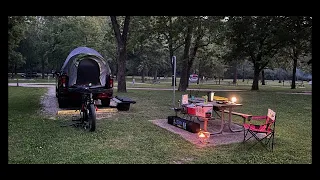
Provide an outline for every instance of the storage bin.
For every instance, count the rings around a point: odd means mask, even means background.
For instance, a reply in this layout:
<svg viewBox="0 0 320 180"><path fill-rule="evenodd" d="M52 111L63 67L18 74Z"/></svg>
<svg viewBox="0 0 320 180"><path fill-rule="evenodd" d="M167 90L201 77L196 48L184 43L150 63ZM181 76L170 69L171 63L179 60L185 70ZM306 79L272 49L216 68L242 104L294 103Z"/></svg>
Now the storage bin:
<svg viewBox="0 0 320 180"><path fill-rule="evenodd" d="M197 103L196 106L196 114L194 115L202 117L206 117L208 118L208 114L212 114L213 105L211 104ZM207 116L206 115L207 113Z"/></svg>

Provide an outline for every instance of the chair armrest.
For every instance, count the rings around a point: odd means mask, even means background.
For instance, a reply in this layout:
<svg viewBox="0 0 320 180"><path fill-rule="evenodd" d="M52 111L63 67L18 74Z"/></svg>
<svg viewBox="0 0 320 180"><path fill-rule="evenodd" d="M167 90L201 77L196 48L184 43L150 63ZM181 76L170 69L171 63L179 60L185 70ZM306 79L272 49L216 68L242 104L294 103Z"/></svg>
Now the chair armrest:
<svg viewBox="0 0 320 180"><path fill-rule="evenodd" d="M266 120L267 116L253 116L249 119L254 120Z"/></svg>
<svg viewBox="0 0 320 180"><path fill-rule="evenodd" d="M262 121L266 120L267 116L248 116L248 118L244 119L244 124L246 124L246 119L248 121L247 124L252 124L252 121L250 120L257 121Z"/></svg>

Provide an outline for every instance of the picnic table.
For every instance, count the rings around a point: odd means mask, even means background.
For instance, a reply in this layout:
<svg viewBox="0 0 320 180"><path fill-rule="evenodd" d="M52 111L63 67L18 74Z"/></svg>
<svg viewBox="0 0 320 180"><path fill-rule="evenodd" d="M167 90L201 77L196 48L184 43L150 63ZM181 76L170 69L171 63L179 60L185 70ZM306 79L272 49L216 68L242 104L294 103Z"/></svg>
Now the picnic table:
<svg viewBox="0 0 320 180"><path fill-rule="evenodd" d="M242 113L239 113L232 110L237 107L242 106L242 104L230 102L230 101L224 102L226 101L217 101L215 100L211 102L208 102L204 103L204 99L202 98L190 98L188 99L189 103L193 104L197 106L212 106L212 112L216 113L216 114L220 113L221 115L219 119L220 119L220 127L218 131L216 132L210 132L211 135L218 134L222 133L225 124L227 124L231 132L236 132L243 131L243 126L239 129L233 129L231 128L232 120L232 115L235 114L241 116L242 116ZM202 121L199 119L203 119L204 125L204 131L207 131L207 126L208 120L212 118L212 116L210 117L193 115L186 113L187 116L191 119L195 117L196 118L200 121ZM224 113L228 113L228 123L225 123L225 120ZM244 116L247 114L243 114Z"/></svg>

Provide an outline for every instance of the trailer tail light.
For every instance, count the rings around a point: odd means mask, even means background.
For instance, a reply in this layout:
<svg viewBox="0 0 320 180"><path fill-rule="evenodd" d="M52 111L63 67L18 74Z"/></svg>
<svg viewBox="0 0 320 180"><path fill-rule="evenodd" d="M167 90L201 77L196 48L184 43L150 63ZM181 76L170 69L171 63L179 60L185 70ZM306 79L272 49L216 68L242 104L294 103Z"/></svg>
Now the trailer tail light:
<svg viewBox="0 0 320 180"><path fill-rule="evenodd" d="M97 95L97 99L104 99L109 97L108 94L104 93L100 93L98 94Z"/></svg>
<svg viewBox="0 0 320 180"><path fill-rule="evenodd" d="M113 88L113 78L110 76L109 82L110 88Z"/></svg>
<svg viewBox="0 0 320 180"><path fill-rule="evenodd" d="M61 83L63 87L66 87L67 80L67 76L61 76Z"/></svg>
<svg viewBox="0 0 320 180"><path fill-rule="evenodd" d="M112 75L107 75L106 89L107 88L113 88L113 80Z"/></svg>

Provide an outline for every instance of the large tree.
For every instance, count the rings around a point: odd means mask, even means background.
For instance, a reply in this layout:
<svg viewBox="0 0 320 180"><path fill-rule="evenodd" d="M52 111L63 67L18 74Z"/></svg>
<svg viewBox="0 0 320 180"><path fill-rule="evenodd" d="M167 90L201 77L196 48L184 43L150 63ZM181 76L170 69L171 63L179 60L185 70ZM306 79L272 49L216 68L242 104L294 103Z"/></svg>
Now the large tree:
<svg viewBox="0 0 320 180"><path fill-rule="evenodd" d="M137 74L141 74L142 78L141 79L144 84L145 80L145 76L151 71L154 71L152 75L156 76L160 66L157 65L163 63L161 56L165 56L167 54L164 52L159 53L159 50L164 49L164 47L161 41L158 41L157 34L155 31L154 26L156 18L151 16L136 16L131 18L130 33L130 40L128 43L128 71L134 75Z"/></svg>
<svg viewBox="0 0 320 180"><path fill-rule="evenodd" d="M126 79L125 75L126 69L127 49L127 37L129 29L130 16L126 16L123 23L123 28L121 33L120 28L120 26L117 20L116 16L110 16L111 21L115 36L117 43L117 53L118 71L117 73L118 87L117 91L120 92L127 92L126 87Z"/></svg>
<svg viewBox="0 0 320 180"><path fill-rule="evenodd" d="M184 50L182 58L182 64L180 81L178 89L180 91L186 91L188 86L188 79L190 67L192 66L192 62L190 61L190 57L189 55L192 38L192 34L194 29L193 18L194 17L186 17L186 24L187 30L185 36Z"/></svg>
<svg viewBox="0 0 320 180"><path fill-rule="evenodd" d="M286 24L286 28L287 32L286 37L288 38L287 41L287 46L283 49L284 55L288 57L292 60L293 64L292 71L292 78L291 89L295 89L296 87L296 71L298 64L298 60L304 56L307 56L310 52L311 54L311 48L312 24L312 17L306 16L290 16L288 17L284 17L284 21Z"/></svg>
<svg viewBox="0 0 320 180"><path fill-rule="evenodd" d="M20 43L24 38L25 40L25 33L27 29L29 23L31 19L29 16L8 16L8 67L11 71L13 73L17 73L16 70L25 63L25 59L22 54L18 50Z"/></svg>
<svg viewBox="0 0 320 180"><path fill-rule="evenodd" d="M215 17L207 16L189 16L184 18L183 16L186 29L185 30L185 35L184 50L182 58L182 62L181 73L180 81L178 89L180 91L186 91L188 87L189 83L189 78L190 70L196 57L198 50L207 46L213 42L213 40L218 40L212 37L217 36L217 32L221 18L220 16Z"/></svg>
<svg viewBox="0 0 320 180"><path fill-rule="evenodd" d="M26 33L26 37L20 44L19 50L26 59L26 63L24 67L27 70L41 70L43 75L52 69L58 70L62 65L68 54L75 48L81 46L86 46L95 49L99 52L102 52L102 42L105 31L102 27L106 26L105 18L100 17L74 16L37 16L33 17L33 21L29 21L29 27Z"/></svg>
<svg viewBox="0 0 320 180"><path fill-rule="evenodd" d="M283 19L277 16L238 16L236 17L229 17L228 23L229 27L228 34L232 49L232 53L236 55L232 56L235 57L238 55L245 57L250 57L249 60L253 63L254 73L253 82L251 90L260 90L258 85L260 72L266 67L272 58L278 51L283 46L285 34Z"/></svg>
<svg viewBox="0 0 320 180"><path fill-rule="evenodd" d="M167 47L169 54L168 61L171 65L171 69L172 75L174 74L174 65L172 61L172 57L175 55L177 56L176 51L177 53L178 48L179 48L185 44L182 31L183 31L184 26L183 17L169 16L157 16L156 18L155 16L156 22L156 23L154 27L155 33L156 31L159 35L158 39L160 40L164 40L164 47ZM173 86L174 81L174 77L173 75L172 77L172 81L171 85Z"/></svg>

